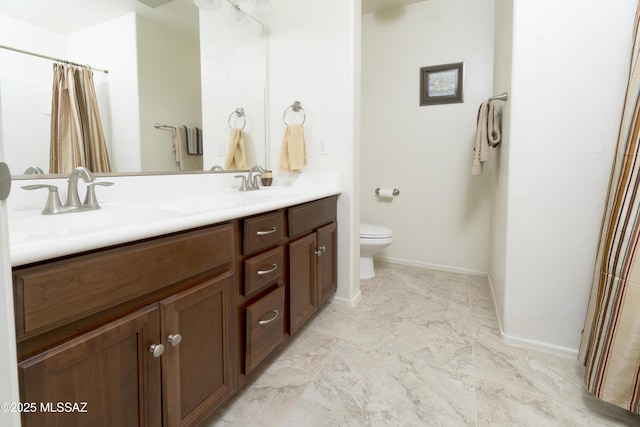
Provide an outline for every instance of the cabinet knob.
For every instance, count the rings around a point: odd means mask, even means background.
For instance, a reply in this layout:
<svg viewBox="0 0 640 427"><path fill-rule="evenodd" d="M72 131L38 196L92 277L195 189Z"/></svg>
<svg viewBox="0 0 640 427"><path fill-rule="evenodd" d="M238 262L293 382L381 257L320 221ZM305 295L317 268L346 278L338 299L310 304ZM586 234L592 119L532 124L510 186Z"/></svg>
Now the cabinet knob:
<svg viewBox="0 0 640 427"><path fill-rule="evenodd" d="M279 311L276 309L270 311L274 313L274 315L272 318L265 320L259 320L258 324L261 325L265 325L270 323L276 320L279 316Z"/></svg>
<svg viewBox="0 0 640 427"><path fill-rule="evenodd" d="M326 251L326 246L321 246L316 250L314 252L317 256L321 256L322 254L322 252Z"/></svg>
<svg viewBox="0 0 640 427"><path fill-rule="evenodd" d="M182 339L182 338L181 334L177 333L179 334L172 334L167 337L168 342L173 346L171 347L175 347L179 345Z"/></svg>
<svg viewBox="0 0 640 427"><path fill-rule="evenodd" d="M165 349L163 344L154 344L150 346L149 350L153 355L153 356L157 358L161 356L164 352L164 348Z"/></svg>

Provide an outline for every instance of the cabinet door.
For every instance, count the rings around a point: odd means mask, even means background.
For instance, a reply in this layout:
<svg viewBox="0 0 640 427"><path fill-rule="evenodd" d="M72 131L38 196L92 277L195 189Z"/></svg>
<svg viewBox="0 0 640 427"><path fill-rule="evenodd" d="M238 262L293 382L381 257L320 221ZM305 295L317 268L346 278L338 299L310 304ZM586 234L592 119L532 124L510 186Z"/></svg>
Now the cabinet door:
<svg viewBox="0 0 640 427"><path fill-rule="evenodd" d="M317 309L318 305L318 292L316 284L316 236L314 232L289 244L289 293L290 315L290 332L291 336Z"/></svg>
<svg viewBox="0 0 640 427"><path fill-rule="evenodd" d="M317 279L320 297L320 303L324 302L337 291L337 227L335 222L318 229L317 234L318 257L317 262Z"/></svg>
<svg viewBox="0 0 640 427"><path fill-rule="evenodd" d="M158 344L160 339L158 306L154 305L136 312L24 361L18 364L21 384L21 401L36 403L35 413L23 413L22 426L32 426L161 426L161 403L160 358L154 358L149 349L152 344ZM71 409L78 412L66 412ZM67 401L72 406L65 406Z"/></svg>
<svg viewBox="0 0 640 427"><path fill-rule="evenodd" d="M186 426L195 425L208 415L234 392L236 387L235 368L235 326L234 319L235 299L234 295L235 281L233 272L226 273L167 299L160 303L162 320L161 325L163 339L166 348L162 364L164 413L164 426Z"/></svg>

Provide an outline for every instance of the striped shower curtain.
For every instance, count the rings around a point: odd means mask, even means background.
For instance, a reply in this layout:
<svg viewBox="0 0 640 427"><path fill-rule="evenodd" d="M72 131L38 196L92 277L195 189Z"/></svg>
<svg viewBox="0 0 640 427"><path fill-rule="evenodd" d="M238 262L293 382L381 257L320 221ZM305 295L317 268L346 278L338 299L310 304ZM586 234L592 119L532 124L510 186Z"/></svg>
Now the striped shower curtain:
<svg viewBox="0 0 640 427"><path fill-rule="evenodd" d="M51 135L50 148L50 173L70 173L76 166L83 166L93 172L110 172L111 168L97 103L92 71L86 68L69 64L63 64L55 63L54 68L54 78L52 100Z"/></svg>
<svg viewBox="0 0 640 427"><path fill-rule="evenodd" d="M585 367L585 384L588 390L598 398L636 413L640 413L640 258L638 254L640 239L640 67L639 59L640 41L638 30L640 4L635 16L634 37L630 74L616 154L611 176L605 214L602 225L595 271L579 356Z"/></svg>

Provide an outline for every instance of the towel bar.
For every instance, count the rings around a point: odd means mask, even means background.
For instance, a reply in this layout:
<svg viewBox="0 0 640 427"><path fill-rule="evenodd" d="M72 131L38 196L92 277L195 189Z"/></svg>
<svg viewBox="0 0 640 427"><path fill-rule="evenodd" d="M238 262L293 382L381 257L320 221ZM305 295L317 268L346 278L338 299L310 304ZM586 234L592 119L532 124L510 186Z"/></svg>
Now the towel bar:
<svg viewBox="0 0 640 427"><path fill-rule="evenodd" d="M489 101L496 100L504 101L508 101L508 94L509 93L505 92L504 93L490 97L489 100Z"/></svg>
<svg viewBox="0 0 640 427"><path fill-rule="evenodd" d="M302 112L303 118L301 123L299 124L303 125L306 119L306 114L300 102L301 101L295 101L293 104L286 108L283 114L283 121L285 125L286 126L290 126L289 125L286 120L286 115L289 110L291 110L294 112Z"/></svg>
<svg viewBox="0 0 640 427"><path fill-rule="evenodd" d="M162 130L167 130L175 133L176 130L174 126L167 125L156 123L154 124L154 128Z"/></svg>

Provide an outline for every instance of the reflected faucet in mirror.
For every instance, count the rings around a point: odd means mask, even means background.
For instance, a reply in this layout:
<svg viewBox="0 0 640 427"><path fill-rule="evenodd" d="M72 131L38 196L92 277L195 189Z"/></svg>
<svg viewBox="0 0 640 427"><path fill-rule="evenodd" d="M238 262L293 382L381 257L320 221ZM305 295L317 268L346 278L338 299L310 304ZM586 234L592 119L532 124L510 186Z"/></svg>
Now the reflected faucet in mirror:
<svg viewBox="0 0 640 427"><path fill-rule="evenodd" d="M30 166L22 173L26 175L32 174L35 175L41 175L45 174L43 170L40 167L36 166Z"/></svg>

